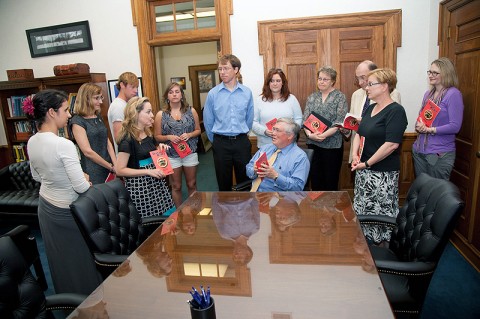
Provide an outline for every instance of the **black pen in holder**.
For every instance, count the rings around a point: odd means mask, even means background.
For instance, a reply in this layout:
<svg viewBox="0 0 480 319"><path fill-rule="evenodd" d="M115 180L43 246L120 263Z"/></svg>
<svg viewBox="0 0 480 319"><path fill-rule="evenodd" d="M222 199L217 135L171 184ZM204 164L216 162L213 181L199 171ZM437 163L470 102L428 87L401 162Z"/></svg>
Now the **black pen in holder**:
<svg viewBox="0 0 480 319"><path fill-rule="evenodd" d="M196 304L194 300L190 302L189 302L191 314L191 318L194 319L216 319L215 307L214 300L211 296L210 299L210 304L208 307L204 308L198 308L194 306Z"/></svg>

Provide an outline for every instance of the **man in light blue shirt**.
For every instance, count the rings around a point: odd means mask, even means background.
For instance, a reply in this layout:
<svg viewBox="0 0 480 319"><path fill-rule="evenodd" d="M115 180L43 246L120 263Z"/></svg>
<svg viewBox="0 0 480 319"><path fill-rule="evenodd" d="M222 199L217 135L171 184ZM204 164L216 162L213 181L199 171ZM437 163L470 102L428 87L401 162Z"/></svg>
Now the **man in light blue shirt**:
<svg viewBox="0 0 480 319"><path fill-rule="evenodd" d="M258 191L262 192L285 191L302 191L307 180L310 167L310 163L305 152L296 145L296 138L301 127L292 119L288 118L279 118L273 128L272 144L268 144L260 148L254 156L246 166L247 174L250 179L263 178L259 186ZM270 163L271 156L279 149L276 159L272 165L263 164L257 169L255 163L264 151Z"/></svg>
<svg viewBox="0 0 480 319"><path fill-rule="evenodd" d="M230 191L232 186L232 173L234 168L235 172L236 183L240 183L248 179L245 170L245 166L249 161L251 154L251 144L247 134L252 127L254 114L253 97L250 89L238 82L237 78L241 65L240 59L233 55L225 55L219 60L218 67L219 74L222 82L210 90L207 96L203 112L203 121L208 138L212 142L214 162L218 186L220 191Z"/></svg>

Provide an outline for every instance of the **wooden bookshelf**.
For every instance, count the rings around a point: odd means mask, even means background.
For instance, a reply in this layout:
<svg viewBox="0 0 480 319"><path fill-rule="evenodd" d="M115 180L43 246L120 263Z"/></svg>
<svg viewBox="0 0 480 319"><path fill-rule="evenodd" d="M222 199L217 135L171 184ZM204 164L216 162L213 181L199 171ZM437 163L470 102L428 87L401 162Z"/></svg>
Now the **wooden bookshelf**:
<svg viewBox="0 0 480 319"><path fill-rule="evenodd" d="M15 115L11 113L8 101L13 96L27 96L38 92L45 89L56 89L64 91L69 95L76 94L80 86L85 83L91 82L101 87L103 96L108 97L108 91L106 77L104 73L91 73L87 74L56 76L32 79L28 80L8 81L0 82L0 112L2 112L2 117L6 135L7 145L0 148L0 168L16 161L16 148L20 145L26 145L28 139L31 135L31 131L24 128L28 128L28 119L22 115ZM101 114L109 132L107 115L109 104L108 98L103 101Z"/></svg>

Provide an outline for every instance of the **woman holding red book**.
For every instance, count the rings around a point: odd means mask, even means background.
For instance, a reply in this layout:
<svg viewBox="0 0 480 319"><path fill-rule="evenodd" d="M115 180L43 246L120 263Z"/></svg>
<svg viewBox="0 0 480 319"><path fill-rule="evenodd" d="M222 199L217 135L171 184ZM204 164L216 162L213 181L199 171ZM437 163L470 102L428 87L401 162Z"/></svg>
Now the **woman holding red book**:
<svg viewBox="0 0 480 319"><path fill-rule="evenodd" d="M419 133L413 147L412 154L414 162L415 174L417 176L424 172L434 177L449 180L450 176L455 160L455 137L462 126L464 105L461 92L457 89L458 83L458 78L453 64L448 58L442 57L432 62L427 72L431 89L426 92L423 99L419 119L416 123L415 129ZM422 120L426 103L433 104L440 109L429 126L426 120Z"/></svg>
<svg viewBox="0 0 480 319"><path fill-rule="evenodd" d="M185 98L184 92L180 84L174 82L169 84L164 93L163 98L166 104L165 110L157 113L155 118L154 129L155 139L159 142L163 142L172 147L166 151L169 158L174 172L170 177L170 183L172 186L172 195L176 206L179 207L182 202L182 172L184 172L189 196L196 191L196 167L199 163L198 159L197 150L198 137L201 133L199 117L195 109L189 106Z"/></svg>

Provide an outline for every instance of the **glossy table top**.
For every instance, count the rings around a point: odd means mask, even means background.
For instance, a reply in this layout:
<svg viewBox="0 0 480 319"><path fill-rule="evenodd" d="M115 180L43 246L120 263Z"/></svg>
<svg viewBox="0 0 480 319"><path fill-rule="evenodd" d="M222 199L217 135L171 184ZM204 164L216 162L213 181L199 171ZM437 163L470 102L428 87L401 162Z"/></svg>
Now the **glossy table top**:
<svg viewBox="0 0 480 319"><path fill-rule="evenodd" d="M301 192L265 193L221 192L214 193L196 192L125 261L69 318L191 318L188 302L191 297L188 292L193 287L210 286L214 298L217 318L271 318L275 319L342 318L393 318L388 301L354 212L347 192Z"/></svg>

